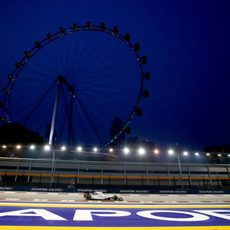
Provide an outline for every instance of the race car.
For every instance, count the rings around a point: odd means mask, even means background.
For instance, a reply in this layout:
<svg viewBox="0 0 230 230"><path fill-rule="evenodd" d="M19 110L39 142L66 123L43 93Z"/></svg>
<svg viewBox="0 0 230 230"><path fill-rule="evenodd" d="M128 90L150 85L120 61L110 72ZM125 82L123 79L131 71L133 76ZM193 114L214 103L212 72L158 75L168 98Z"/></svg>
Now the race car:
<svg viewBox="0 0 230 230"><path fill-rule="evenodd" d="M102 192L96 191L94 192L88 192L84 193L84 198L87 200L104 200L119 201L123 201L123 198L117 195L111 194L105 194Z"/></svg>

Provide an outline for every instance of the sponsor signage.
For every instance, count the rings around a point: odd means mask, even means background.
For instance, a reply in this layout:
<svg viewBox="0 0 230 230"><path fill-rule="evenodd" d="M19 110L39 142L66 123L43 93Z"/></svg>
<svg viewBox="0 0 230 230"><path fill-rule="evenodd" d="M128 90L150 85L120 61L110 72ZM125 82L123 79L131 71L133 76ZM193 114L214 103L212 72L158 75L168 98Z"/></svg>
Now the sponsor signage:
<svg viewBox="0 0 230 230"><path fill-rule="evenodd" d="M160 189L162 190L156 189L111 189L104 189L84 188L67 188L69 187L63 188L53 188L41 187L21 186L0 186L0 191L24 191L45 192L88 192L99 191L111 193L121 193L142 194L230 194L230 190L194 190L196 189L188 190L179 190Z"/></svg>
<svg viewBox="0 0 230 230"><path fill-rule="evenodd" d="M27 207L19 206L15 207L3 206L0 207L0 225L21 226L71 226L90 227L94 226L101 227L99 226L110 227L144 227L159 226L159 227L168 226L230 226L230 208L178 208L174 209L170 208L133 208L127 205L127 208L120 208L117 206L107 208L103 207L99 208L96 206L92 208L71 208L71 205L67 208L42 207Z"/></svg>

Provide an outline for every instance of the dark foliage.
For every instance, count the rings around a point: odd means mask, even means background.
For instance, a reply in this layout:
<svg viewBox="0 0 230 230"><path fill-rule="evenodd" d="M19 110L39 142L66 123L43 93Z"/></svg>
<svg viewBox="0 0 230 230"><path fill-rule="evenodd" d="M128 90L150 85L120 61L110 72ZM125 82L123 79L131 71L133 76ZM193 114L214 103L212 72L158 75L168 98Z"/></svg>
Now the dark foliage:
<svg viewBox="0 0 230 230"><path fill-rule="evenodd" d="M221 145L219 146L209 146L205 148L205 152L223 152L230 153L230 145Z"/></svg>
<svg viewBox="0 0 230 230"><path fill-rule="evenodd" d="M27 144L31 143L40 144L44 143L44 139L37 133L20 124L16 123L7 123L9 124L5 124L0 127L0 144L16 144L18 143L23 144Z"/></svg>

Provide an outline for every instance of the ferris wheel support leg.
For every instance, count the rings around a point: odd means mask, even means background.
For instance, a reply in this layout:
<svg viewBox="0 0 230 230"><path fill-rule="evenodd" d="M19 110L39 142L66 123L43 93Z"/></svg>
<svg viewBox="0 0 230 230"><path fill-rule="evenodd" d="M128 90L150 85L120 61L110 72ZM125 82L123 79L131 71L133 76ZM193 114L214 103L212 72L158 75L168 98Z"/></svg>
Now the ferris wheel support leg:
<svg viewBox="0 0 230 230"><path fill-rule="evenodd" d="M56 119L58 107L60 95L61 89L61 85L59 81L58 83L58 88L57 93L55 99L53 112L51 125L49 139L49 145L52 145L53 143L54 130L55 130Z"/></svg>
<svg viewBox="0 0 230 230"><path fill-rule="evenodd" d="M68 143L69 145L73 145L75 140L74 139L73 124L73 114L75 94L72 93L71 95L69 107L70 112L69 110L68 123Z"/></svg>

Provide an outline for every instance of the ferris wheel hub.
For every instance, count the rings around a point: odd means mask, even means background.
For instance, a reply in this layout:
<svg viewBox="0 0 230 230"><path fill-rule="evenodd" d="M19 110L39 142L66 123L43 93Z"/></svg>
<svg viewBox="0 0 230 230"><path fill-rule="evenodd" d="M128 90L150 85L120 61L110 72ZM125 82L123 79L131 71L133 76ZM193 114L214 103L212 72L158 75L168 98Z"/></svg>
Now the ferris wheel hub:
<svg viewBox="0 0 230 230"><path fill-rule="evenodd" d="M73 97L77 96L76 95L75 87L67 81L67 80L63 75L59 75L57 78L57 83L59 84L63 84L67 87L68 91L71 95Z"/></svg>

